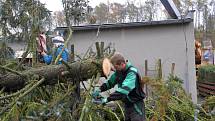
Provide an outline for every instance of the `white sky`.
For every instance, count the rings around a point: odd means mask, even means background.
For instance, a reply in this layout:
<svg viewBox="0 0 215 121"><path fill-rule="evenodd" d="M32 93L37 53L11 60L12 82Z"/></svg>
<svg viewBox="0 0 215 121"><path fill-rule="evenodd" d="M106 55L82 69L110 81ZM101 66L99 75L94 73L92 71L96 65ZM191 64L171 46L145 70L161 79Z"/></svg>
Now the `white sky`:
<svg viewBox="0 0 215 121"><path fill-rule="evenodd" d="M112 3L115 2L123 4L127 2L127 1L132 2L130 1L135 1L135 3L138 7L139 6L141 2L142 4L146 1L145 0L87 0L89 1L89 5L93 7L94 7L100 3L103 2L101 3L106 3L107 5L108 1L110 2L108 3ZM54 12L55 11L59 11L63 10L62 0L40 0L41 2L46 4L46 6L49 10ZM157 20L165 18L165 14L161 12L158 12L158 16L154 19Z"/></svg>
<svg viewBox="0 0 215 121"><path fill-rule="evenodd" d="M45 3L47 8L52 11L56 11L63 10L62 1L63 0L39 0L43 3ZM100 2L107 3L109 1L111 4L112 2L125 3L127 1L135 1L133 0L89 0L89 5L93 7L96 7L94 6L99 5ZM143 0L134 0L137 1L145 1Z"/></svg>

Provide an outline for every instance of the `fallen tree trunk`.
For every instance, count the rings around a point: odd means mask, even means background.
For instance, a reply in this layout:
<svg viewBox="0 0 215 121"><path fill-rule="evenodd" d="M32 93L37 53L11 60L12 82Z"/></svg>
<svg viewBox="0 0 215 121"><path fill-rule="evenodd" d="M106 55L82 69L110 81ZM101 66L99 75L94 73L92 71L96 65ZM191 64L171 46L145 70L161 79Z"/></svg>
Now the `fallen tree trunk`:
<svg viewBox="0 0 215 121"><path fill-rule="evenodd" d="M83 61L71 63L67 64L69 65L62 64L64 65L49 65L38 68L33 68L29 70L24 71L19 74L11 73L9 73L4 76L0 78L0 89L5 88L5 91L13 91L24 87L25 84L30 80L35 79L33 80L38 80L42 78L44 78L44 84L50 84L57 83L59 78L63 77L61 76L65 76L68 78L72 78L72 80L84 81L90 78L94 75L98 73L98 72L102 72L102 68L101 63L100 61L90 60L85 60L87 61Z"/></svg>

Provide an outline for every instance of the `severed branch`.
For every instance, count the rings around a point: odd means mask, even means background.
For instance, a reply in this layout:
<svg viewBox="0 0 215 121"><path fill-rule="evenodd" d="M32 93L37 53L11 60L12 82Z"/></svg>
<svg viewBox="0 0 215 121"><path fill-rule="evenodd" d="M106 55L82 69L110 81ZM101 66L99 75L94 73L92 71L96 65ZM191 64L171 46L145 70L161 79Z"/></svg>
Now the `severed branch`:
<svg viewBox="0 0 215 121"><path fill-rule="evenodd" d="M14 97L18 95L19 95L27 90L27 89L35 84L35 82L31 83L27 85L22 89L21 90L9 95L4 96L0 97L0 100L8 99L9 98Z"/></svg>
<svg viewBox="0 0 215 121"><path fill-rule="evenodd" d="M31 79L34 75L38 75L38 77L45 77L44 84L46 84L52 85L58 82L59 81L57 80L63 76L62 73L63 72L69 71L69 74L67 74L68 79L69 78L74 78L81 77L81 80L78 81L84 81L90 78L94 75L98 73L98 72L102 72L102 68L101 64L102 60L93 60L89 59L80 62L68 63L65 66L65 63L61 65L49 65L38 68L33 68L24 71L20 74L25 76L21 76L13 73L9 73L5 76L1 78L0 83L0 89L5 88L5 91L15 91L24 87L27 81Z"/></svg>
<svg viewBox="0 0 215 121"><path fill-rule="evenodd" d="M0 115L1 115L10 108L18 101L23 97L29 93L34 89L40 85L40 84L44 82L45 78L42 78L40 81L36 82L36 84L31 87L26 91L23 93L18 96L20 97L18 97L9 105L5 107L1 110Z"/></svg>
<svg viewBox="0 0 215 121"><path fill-rule="evenodd" d="M9 72L13 73L20 76L23 76L22 73L20 73L16 71L6 67L2 66L0 66L1 71L2 70L5 70Z"/></svg>

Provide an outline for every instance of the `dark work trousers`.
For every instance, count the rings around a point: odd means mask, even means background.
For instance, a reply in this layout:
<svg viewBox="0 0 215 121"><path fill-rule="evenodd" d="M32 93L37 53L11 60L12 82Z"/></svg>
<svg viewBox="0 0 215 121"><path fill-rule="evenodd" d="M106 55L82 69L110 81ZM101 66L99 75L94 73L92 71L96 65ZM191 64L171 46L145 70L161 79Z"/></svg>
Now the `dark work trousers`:
<svg viewBox="0 0 215 121"><path fill-rule="evenodd" d="M138 113L135 109L134 104L130 105L129 106L125 104L125 121L146 121L145 114L145 108L144 101L142 101L135 104L138 104L138 108L144 113L142 115Z"/></svg>

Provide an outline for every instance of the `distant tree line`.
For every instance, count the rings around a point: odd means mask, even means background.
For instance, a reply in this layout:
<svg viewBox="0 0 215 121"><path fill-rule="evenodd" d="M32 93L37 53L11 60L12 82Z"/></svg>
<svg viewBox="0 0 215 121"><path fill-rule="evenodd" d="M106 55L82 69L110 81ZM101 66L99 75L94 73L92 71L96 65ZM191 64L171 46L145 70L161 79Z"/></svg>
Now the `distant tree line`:
<svg viewBox="0 0 215 121"><path fill-rule="evenodd" d="M156 0L147 0L143 3L139 2L138 5L133 1L127 1L127 2L123 4L119 3L101 3L94 8L88 5L88 4L87 0L62 0L64 9L64 11L55 11L53 15L53 18L55 25L59 25L62 26L67 24L71 25L88 24L93 24L97 23L98 24L107 23L128 22L144 21L159 20L159 14L158 10L160 9L161 11L161 3Z"/></svg>
<svg viewBox="0 0 215 121"><path fill-rule="evenodd" d="M169 17L166 11L162 7L160 0L147 0L143 1L133 0L128 0L123 3L101 3L93 8L94 7L89 6L88 0L61 0L63 7L63 11L53 11L51 16L50 10L49 12L47 8L46 9L44 4L40 3L39 0L0 0L0 27L1 31L0 34L7 36L14 37L18 40L25 40L27 39L32 27L36 24L44 27L50 29L57 26L67 26L87 24L119 23L126 22L134 22L151 21L164 19L168 19ZM197 40L206 40L208 39L215 40L215 0L173 0L180 12L181 12L182 16L186 16L188 10L195 10L194 19L195 32L195 36Z"/></svg>
<svg viewBox="0 0 215 121"><path fill-rule="evenodd" d="M85 24L95 24L125 22L132 22L151 21L164 19L168 19L169 17L166 10L162 9L162 5L160 0L146 0L143 2L134 2L137 0L127 0L124 4L118 3L101 3L94 8L88 5L87 0L62 0L64 4L64 12L54 12L53 20L55 21L56 25L62 26L63 23L65 27L66 24L62 18L67 19L66 21L68 21L69 16L77 16L72 19L69 19L70 23L74 25ZM173 0L173 1L179 10L182 16L186 16L189 10L195 10L194 18L195 34L195 38L200 41L209 39L215 41L215 0ZM68 6L68 4L72 4L69 9L66 5L66 2ZM75 8L74 5L80 6ZM72 10L69 12L68 9ZM76 11L72 13L71 11Z"/></svg>
<svg viewBox="0 0 215 121"><path fill-rule="evenodd" d="M196 40L202 41L207 40L212 40L212 41L215 48L215 0L174 0L175 3L179 9L182 14L186 14L188 10L195 10L194 19L195 32L195 36Z"/></svg>

